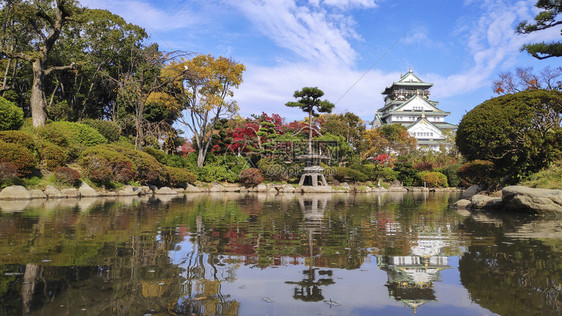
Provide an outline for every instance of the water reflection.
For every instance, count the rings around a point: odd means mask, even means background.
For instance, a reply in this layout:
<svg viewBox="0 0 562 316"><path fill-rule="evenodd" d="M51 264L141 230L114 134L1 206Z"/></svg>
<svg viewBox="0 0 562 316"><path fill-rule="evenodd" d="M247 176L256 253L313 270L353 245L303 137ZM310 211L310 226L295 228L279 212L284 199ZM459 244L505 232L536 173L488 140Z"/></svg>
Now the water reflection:
<svg viewBox="0 0 562 316"><path fill-rule="evenodd" d="M413 194L310 195L224 194L190 194L172 199L168 197L58 201L31 202L24 211L1 211L0 216L0 315L27 314L107 314L111 315L174 314L218 315L348 314L365 315L379 314L411 315L414 310L419 314L560 314L561 240L556 235L561 222L538 222L531 218L499 218L486 214L459 215L447 206L459 197L453 195Z"/></svg>

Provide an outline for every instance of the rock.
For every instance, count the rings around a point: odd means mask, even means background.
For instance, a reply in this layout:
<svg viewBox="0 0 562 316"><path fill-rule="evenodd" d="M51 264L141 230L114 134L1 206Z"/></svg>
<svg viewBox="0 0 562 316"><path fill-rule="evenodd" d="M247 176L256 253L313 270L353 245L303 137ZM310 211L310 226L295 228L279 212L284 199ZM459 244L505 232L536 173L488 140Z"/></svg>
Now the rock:
<svg viewBox="0 0 562 316"><path fill-rule="evenodd" d="M406 188L402 187L393 187L391 186L388 190L388 192L407 192L408 190Z"/></svg>
<svg viewBox="0 0 562 316"><path fill-rule="evenodd" d="M264 184L260 184L256 187L258 193L259 192L264 192L264 193L268 191L268 189L266 185Z"/></svg>
<svg viewBox="0 0 562 316"><path fill-rule="evenodd" d="M461 199L469 199L474 195L483 190L482 189L480 186L476 185L472 185L463 192L461 196Z"/></svg>
<svg viewBox="0 0 562 316"><path fill-rule="evenodd" d="M189 193L190 192L201 192L203 191L199 188L190 184L188 184L185 190L185 192Z"/></svg>
<svg viewBox="0 0 562 316"><path fill-rule="evenodd" d="M223 186L219 184L213 184L209 190L209 192L224 192L226 191L224 186Z"/></svg>
<svg viewBox="0 0 562 316"><path fill-rule="evenodd" d="M502 203L502 199L500 198L496 198L485 195L478 194L473 196L472 196L470 200L471 202L471 206L472 208L481 209L487 209L500 207Z"/></svg>
<svg viewBox="0 0 562 316"><path fill-rule="evenodd" d="M177 195L178 193L170 188L168 187L164 187L157 189L155 192L156 195Z"/></svg>
<svg viewBox="0 0 562 316"><path fill-rule="evenodd" d="M465 209L471 205L471 201L466 199L462 199L451 205L455 208L460 209Z"/></svg>
<svg viewBox="0 0 562 316"><path fill-rule="evenodd" d="M277 188L273 187L272 187L268 189L267 192L268 193L273 194L277 194L278 192Z"/></svg>
<svg viewBox="0 0 562 316"><path fill-rule="evenodd" d="M45 195L50 199L55 198L62 198L62 194L61 193L58 189L51 185L47 185L44 191Z"/></svg>
<svg viewBox="0 0 562 316"><path fill-rule="evenodd" d="M17 185L13 186L9 186L4 189L0 192L0 199L7 200L24 200L31 199L31 194L25 187Z"/></svg>
<svg viewBox="0 0 562 316"><path fill-rule="evenodd" d="M148 195L153 194L153 190L148 186L141 186L141 194L144 195Z"/></svg>
<svg viewBox="0 0 562 316"><path fill-rule="evenodd" d="M335 191L329 186L301 186L301 192L304 193L332 193Z"/></svg>
<svg viewBox="0 0 562 316"><path fill-rule="evenodd" d="M79 189L78 190L81 196L84 197L95 197L99 196L99 193L94 189L89 186L86 182L82 182L82 183Z"/></svg>
<svg viewBox="0 0 562 316"><path fill-rule="evenodd" d="M402 187L402 183L401 182L397 180L393 180L390 186L392 187L390 188L397 187Z"/></svg>
<svg viewBox="0 0 562 316"><path fill-rule="evenodd" d="M139 188L134 187L130 185L127 185L122 189L117 192L117 195L122 196L138 196L140 193L141 189Z"/></svg>
<svg viewBox="0 0 562 316"><path fill-rule="evenodd" d="M240 186L236 185L229 185L224 187L226 192L240 192L241 188Z"/></svg>
<svg viewBox="0 0 562 316"><path fill-rule="evenodd" d="M287 193L294 193L296 189L292 185L288 184L286 184L282 186L282 191L280 192Z"/></svg>
<svg viewBox="0 0 562 316"><path fill-rule="evenodd" d="M529 188L521 186L509 186L502 189L502 198L507 209L520 211L523 210L531 210L538 213L545 214L562 214L562 190Z"/></svg>
<svg viewBox="0 0 562 316"><path fill-rule="evenodd" d="M62 197L67 198L80 198L80 192L75 188L68 188L60 191L62 195Z"/></svg>
<svg viewBox="0 0 562 316"><path fill-rule="evenodd" d="M46 199L47 197L43 192L43 191L36 189L31 189L33 190L29 190L32 199Z"/></svg>

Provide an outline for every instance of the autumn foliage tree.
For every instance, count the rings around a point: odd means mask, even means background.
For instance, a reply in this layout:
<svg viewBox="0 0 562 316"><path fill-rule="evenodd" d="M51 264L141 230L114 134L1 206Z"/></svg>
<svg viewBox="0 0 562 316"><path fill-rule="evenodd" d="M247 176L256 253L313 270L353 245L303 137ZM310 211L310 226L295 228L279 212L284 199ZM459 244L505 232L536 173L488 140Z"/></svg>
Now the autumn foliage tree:
<svg viewBox="0 0 562 316"><path fill-rule="evenodd" d="M198 152L197 166L202 167L211 144L213 130L220 119L235 114L238 109L237 103L232 98L234 94L233 89L238 88L242 81L242 74L245 70L245 66L230 59L222 57L215 58L209 55L200 55L188 60L184 59L178 62L171 62L164 70L164 75L169 78L175 78L175 89L174 96L184 109L179 120L193 136Z"/></svg>
<svg viewBox="0 0 562 316"><path fill-rule="evenodd" d="M562 67L554 68L554 69L547 65L539 74L533 72L533 67L517 67L514 73L510 72L504 72L499 74L499 79L493 82L493 92L500 95L512 93L515 93L526 90L540 89L553 90L562 90Z"/></svg>

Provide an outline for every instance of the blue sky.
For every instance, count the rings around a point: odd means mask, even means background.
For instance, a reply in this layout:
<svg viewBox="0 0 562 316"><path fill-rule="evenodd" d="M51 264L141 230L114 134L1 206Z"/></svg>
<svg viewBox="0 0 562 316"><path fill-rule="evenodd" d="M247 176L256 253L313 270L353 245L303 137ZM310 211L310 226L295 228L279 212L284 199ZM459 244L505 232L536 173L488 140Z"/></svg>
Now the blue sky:
<svg viewBox="0 0 562 316"><path fill-rule="evenodd" d="M334 113L353 112L365 120L372 120L375 111L383 106L382 90L411 68L423 80L434 83L431 99L438 101L441 109L451 112L448 121L457 125L464 114L482 102L492 97L492 82L498 78L498 73L532 65L537 73L546 66L560 66L560 59L537 60L520 51L521 45L528 42L560 40L560 28L555 28L528 35L514 34L514 27L522 20L531 20L537 12L534 0L296 0L81 0L82 6L107 9L131 22L144 27L151 36L150 41L159 43L162 50L179 50L228 57L245 65L244 82L235 93L242 117L261 113L278 113L291 120L304 118L304 114L297 109L283 106L288 101L294 101L293 92L307 86L316 86L325 92L324 99L336 103Z"/></svg>

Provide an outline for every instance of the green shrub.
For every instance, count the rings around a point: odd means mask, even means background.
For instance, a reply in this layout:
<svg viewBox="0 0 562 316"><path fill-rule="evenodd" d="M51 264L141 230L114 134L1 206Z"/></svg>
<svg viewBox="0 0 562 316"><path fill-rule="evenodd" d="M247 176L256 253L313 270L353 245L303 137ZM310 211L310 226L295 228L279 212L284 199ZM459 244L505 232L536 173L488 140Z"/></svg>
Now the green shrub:
<svg viewBox="0 0 562 316"><path fill-rule="evenodd" d="M7 100L0 96L0 130L4 131L7 130L17 130L23 125L24 121L24 115L23 110L14 104L14 103Z"/></svg>
<svg viewBox="0 0 562 316"><path fill-rule="evenodd" d="M335 179L340 182L361 182L365 181L369 178L368 177L360 171L349 167L337 167L335 168L335 172L333 175L334 179Z"/></svg>
<svg viewBox="0 0 562 316"><path fill-rule="evenodd" d="M432 188L439 187L447 187L447 177L443 174L439 172L435 172L425 171L427 172L422 172L420 177L422 182L428 187Z"/></svg>
<svg viewBox="0 0 562 316"><path fill-rule="evenodd" d="M492 187L498 182L494 180L493 172L494 168L494 164L490 161L478 160L474 160L464 164L458 169L457 173L460 178L464 181L464 185L477 184L485 188Z"/></svg>
<svg viewBox="0 0 562 316"><path fill-rule="evenodd" d="M84 151L81 159L80 164L86 177L99 184L106 184L113 181L122 183L126 183L134 179L136 174L134 165L130 159L106 145L101 145L89 148Z"/></svg>
<svg viewBox="0 0 562 316"><path fill-rule="evenodd" d="M4 162L13 164L17 170L19 176L28 176L31 174L37 163L35 156L26 148L18 144L7 143L0 141L0 162Z"/></svg>
<svg viewBox="0 0 562 316"><path fill-rule="evenodd" d="M20 131L10 130L12 131L0 131L0 141L3 141L7 143L12 143L20 145L26 148L32 152L36 152L36 147L35 142L32 136L26 132Z"/></svg>
<svg viewBox="0 0 562 316"><path fill-rule="evenodd" d="M268 158L263 158L258 161L257 166L266 181L286 181L288 178L288 170L286 164L278 163L274 159Z"/></svg>
<svg viewBox="0 0 562 316"><path fill-rule="evenodd" d="M515 184L528 174L536 172L546 167L552 162L559 158L562 153L562 129L560 125L560 116L562 112L562 92L554 90L530 89L516 93L504 95L485 101L466 114L461 121L456 132L456 144L461 154L469 161L482 160L493 162L492 174L496 184Z"/></svg>
<svg viewBox="0 0 562 316"><path fill-rule="evenodd" d="M166 153L161 150L156 149L151 147L144 147L143 150L144 152L149 154L155 158L158 162L163 163L166 157Z"/></svg>
<svg viewBox="0 0 562 316"><path fill-rule="evenodd" d="M173 167L166 166L165 169L168 174L168 184L173 187L180 187L185 188L189 182L192 184L197 180L197 176L185 169Z"/></svg>
<svg viewBox="0 0 562 316"><path fill-rule="evenodd" d="M461 184L461 180L458 175L457 172L461 165L459 164L453 164L445 167L439 168L434 171L437 171L443 173L447 178L448 185L451 187L456 187L460 185Z"/></svg>
<svg viewBox="0 0 562 316"><path fill-rule="evenodd" d="M54 174L57 181L57 182L68 185L73 186L77 186L81 183L80 178L81 178L80 174L77 170L67 167L59 167L54 170Z"/></svg>
<svg viewBox="0 0 562 316"><path fill-rule="evenodd" d="M94 128L102 135L106 138L108 142L114 142L119 140L121 135L121 130L118 124L112 121L100 120L95 120L91 119L85 120L80 122Z"/></svg>
<svg viewBox="0 0 562 316"><path fill-rule="evenodd" d="M410 186L421 185L421 180L419 177L418 172L414 167L413 169L412 163L408 162L397 162L393 170L397 172L397 180L401 181L404 186Z"/></svg>
<svg viewBox="0 0 562 316"><path fill-rule="evenodd" d="M144 152L111 144L113 145L106 145L106 146L117 152L122 154L132 162L136 172L135 180L144 185L148 184L159 185L166 182L166 173L162 165L152 156Z"/></svg>
<svg viewBox="0 0 562 316"><path fill-rule="evenodd" d="M40 165L44 168L49 170L53 170L58 167L61 167L65 165L67 161L67 153L59 146L49 142L45 141L39 144L39 149Z"/></svg>
<svg viewBox="0 0 562 316"><path fill-rule="evenodd" d="M254 187L258 185L263 182L263 177L259 169L255 168L250 168L243 170L240 174L239 182L245 187Z"/></svg>
<svg viewBox="0 0 562 316"><path fill-rule="evenodd" d="M36 130L38 136L63 148L67 151L68 156L71 160L76 159L85 148L107 143L107 139L103 136L94 128L84 124L72 122L60 121L58 122L53 122L41 127Z"/></svg>

